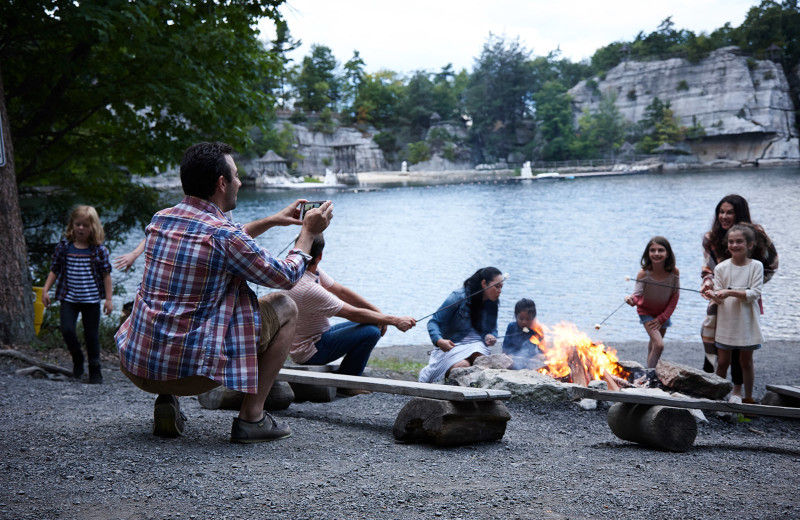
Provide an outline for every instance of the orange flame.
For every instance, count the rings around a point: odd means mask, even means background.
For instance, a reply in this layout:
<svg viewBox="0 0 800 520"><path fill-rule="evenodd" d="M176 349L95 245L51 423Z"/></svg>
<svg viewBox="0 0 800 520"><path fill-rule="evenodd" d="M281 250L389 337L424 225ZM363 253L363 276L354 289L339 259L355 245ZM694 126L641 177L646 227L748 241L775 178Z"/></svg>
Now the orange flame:
<svg viewBox="0 0 800 520"><path fill-rule="evenodd" d="M615 349L609 348L602 343L596 344L584 333L578 330L574 324L562 321L552 328L544 326L544 340L539 345L544 355L546 368L538 369L540 373L557 378L572 376L573 383L583 380L599 380L604 379L604 375L614 375L624 377L626 372L617 364L618 360Z"/></svg>

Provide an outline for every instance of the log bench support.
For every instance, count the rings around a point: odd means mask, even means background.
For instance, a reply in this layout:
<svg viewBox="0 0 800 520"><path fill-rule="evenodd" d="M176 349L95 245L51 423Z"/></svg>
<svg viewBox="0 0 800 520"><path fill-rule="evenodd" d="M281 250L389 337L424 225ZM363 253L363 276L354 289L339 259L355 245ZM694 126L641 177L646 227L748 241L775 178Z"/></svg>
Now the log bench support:
<svg viewBox="0 0 800 520"><path fill-rule="evenodd" d="M608 409L607 421L611 430L618 438L661 450L677 452L685 452L692 446L697 434L697 427L696 420L688 410L657 405L653 406L644 404L616 403Z"/></svg>
<svg viewBox="0 0 800 520"><path fill-rule="evenodd" d="M413 398L399 413L393 426L393 434L396 440L403 442L415 442L430 443L440 446L453 446L501 440L504 435L507 423L511 417L503 403L499 401L452 401L424 398Z"/></svg>

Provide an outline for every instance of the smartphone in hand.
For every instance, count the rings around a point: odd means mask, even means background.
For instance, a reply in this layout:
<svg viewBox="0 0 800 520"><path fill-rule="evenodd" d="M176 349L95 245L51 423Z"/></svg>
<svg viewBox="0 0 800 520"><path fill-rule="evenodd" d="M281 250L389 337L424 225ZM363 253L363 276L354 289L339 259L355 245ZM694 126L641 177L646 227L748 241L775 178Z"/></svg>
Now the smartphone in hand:
<svg viewBox="0 0 800 520"><path fill-rule="evenodd" d="M325 201L309 201L302 204L301 209L300 220L304 219L306 212L312 209L320 207Z"/></svg>

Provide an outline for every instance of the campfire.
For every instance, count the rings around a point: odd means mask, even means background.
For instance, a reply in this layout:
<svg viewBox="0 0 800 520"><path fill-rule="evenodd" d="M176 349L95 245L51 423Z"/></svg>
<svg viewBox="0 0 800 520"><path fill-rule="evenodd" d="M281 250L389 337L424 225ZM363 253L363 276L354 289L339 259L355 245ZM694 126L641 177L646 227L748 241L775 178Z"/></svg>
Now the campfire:
<svg viewBox="0 0 800 520"><path fill-rule="evenodd" d="M619 365L616 350L607 347L601 343L595 343L584 333L578 330L574 324L567 322L561 322L551 328L543 325L544 341L540 344L536 334L531 337L531 341L539 346L544 355L543 366L538 371L561 381L587 386L591 380L605 380L610 390L617 390L622 386L629 386L626 380L627 372Z"/></svg>

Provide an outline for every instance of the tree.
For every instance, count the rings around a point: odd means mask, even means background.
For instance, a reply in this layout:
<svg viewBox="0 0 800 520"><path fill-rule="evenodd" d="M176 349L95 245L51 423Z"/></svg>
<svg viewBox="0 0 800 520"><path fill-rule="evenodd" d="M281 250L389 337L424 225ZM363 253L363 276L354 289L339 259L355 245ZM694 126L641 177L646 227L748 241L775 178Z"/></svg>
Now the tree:
<svg viewBox="0 0 800 520"><path fill-rule="evenodd" d="M586 109L579 120L577 136L573 144L573 152L575 156L582 158L596 158L612 153L621 146L625 138L626 122L616 106L616 95L612 93L603 95L596 111L591 113Z"/></svg>
<svg viewBox="0 0 800 520"><path fill-rule="evenodd" d="M131 174L149 175L176 163L187 146L202 139L223 140L238 148L246 146L252 125L267 125L273 100L263 87L263 77L276 73L280 65L257 38L256 21L260 18L280 19L276 9L282 0L243 2L88 0L7 0L0 4L0 50L9 133L14 139L14 169L31 267L46 266L70 205L78 201L98 207L110 243L121 239L130 227L147 222L158 207L156 193L131 182ZM6 185L0 196L3 208L12 208L17 194ZM16 277L9 262L0 267L1 279ZM29 291L28 268L17 283ZM9 319L24 320L24 308L17 308ZM48 187L46 198L40 189Z"/></svg>
<svg viewBox="0 0 800 520"><path fill-rule="evenodd" d="M315 44L311 48L311 53L303 59L301 69L296 79L296 87L298 94L298 105L306 111L317 112L326 107L336 108L336 104L340 97L340 84L335 72L338 64L330 48L323 45Z"/></svg>
<svg viewBox="0 0 800 520"><path fill-rule="evenodd" d="M570 155L570 149L575 136L572 113L571 100L566 88L561 82L557 81L547 81L539 91L534 95L536 110L537 127L543 143L541 154L542 159L559 161L568 159Z"/></svg>
<svg viewBox="0 0 800 520"><path fill-rule="evenodd" d="M345 106L352 108L355 102L359 88L364 79L365 73L365 63L357 50L354 50L351 59L346 62L344 66L344 75L342 81L342 100Z"/></svg>
<svg viewBox="0 0 800 520"><path fill-rule="evenodd" d="M465 94L468 114L472 119L472 132L479 159L493 161L501 159L505 160L517 144L516 132L521 129L525 118L530 115L532 74L529 59L529 51L522 46L518 39L509 42L502 38L490 34L475 65Z"/></svg>
<svg viewBox="0 0 800 520"><path fill-rule="evenodd" d="M425 71L416 71L405 86L399 108L399 114L404 125L408 127L411 141L419 141L423 139L426 132L430 126L430 118L434 111L433 106L434 98L433 91L434 85Z"/></svg>
<svg viewBox="0 0 800 520"><path fill-rule="evenodd" d="M0 334L0 343L5 344L28 343L33 336L33 318L30 283L21 215L18 201L14 162L14 153L8 114L5 103L5 93L1 70L0 73L0 211L4 216L4 225L0 227L0 238L4 246L0 249Z"/></svg>
<svg viewBox="0 0 800 520"><path fill-rule="evenodd" d="M356 99L353 109L357 123L371 123L380 128L394 126L397 122L397 108L402 97L403 85L396 73L392 71L383 70L372 74L366 74L357 91Z"/></svg>

